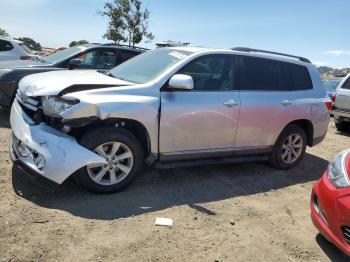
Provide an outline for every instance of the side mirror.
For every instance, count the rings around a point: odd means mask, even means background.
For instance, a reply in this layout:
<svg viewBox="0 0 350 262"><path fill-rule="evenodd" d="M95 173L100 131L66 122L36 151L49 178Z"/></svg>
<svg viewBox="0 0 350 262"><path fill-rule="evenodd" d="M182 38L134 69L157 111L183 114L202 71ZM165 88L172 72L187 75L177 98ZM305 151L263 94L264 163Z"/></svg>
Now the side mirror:
<svg viewBox="0 0 350 262"><path fill-rule="evenodd" d="M75 68L79 67L79 65L80 65L82 61L81 60L76 58L77 59L71 59L68 64L69 69L71 70Z"/></svg>
<svg viewBox="0 0 350 262"><path fill-rule="evenodd" d="M191 90L195 87L194 86L193 78L190 76L182 74L177 74L170 78L169 85L170 88L187 90Z"/></svg>

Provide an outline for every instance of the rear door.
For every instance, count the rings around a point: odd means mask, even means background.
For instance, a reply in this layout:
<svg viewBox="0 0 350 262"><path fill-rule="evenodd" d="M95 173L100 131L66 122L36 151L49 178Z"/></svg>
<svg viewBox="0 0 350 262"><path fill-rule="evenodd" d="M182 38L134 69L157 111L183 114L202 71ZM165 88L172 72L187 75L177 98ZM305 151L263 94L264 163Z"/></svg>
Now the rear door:
<svg viewBox="0 0 350 262"><path fill-rule="evenodd" d="M336 109L346 110L350 110L350 74L337 89L336 92L336 96L335 105Z"/></svg>
<svg viewBox="0 0 350 262"><path fill-rule="evenodd" d="M283 63L278 61L263 58L246 56L241 56L239 61L237 86L240 91L241 106L235 144L236 151L242 150L242 152L252 150L269 150L274 143L284 126L292 120L294 107L293 103L292 84L287 69L283 67Z"/></svg>

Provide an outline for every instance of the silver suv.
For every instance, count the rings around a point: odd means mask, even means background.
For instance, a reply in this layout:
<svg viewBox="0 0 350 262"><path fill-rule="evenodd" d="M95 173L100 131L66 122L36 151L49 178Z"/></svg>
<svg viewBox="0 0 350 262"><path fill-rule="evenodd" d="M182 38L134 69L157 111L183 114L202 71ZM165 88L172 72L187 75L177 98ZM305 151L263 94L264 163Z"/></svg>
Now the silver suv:
<svg viewBox="0 0 350 262"><path fill-rule="evenodd" d="M334 119L336 127L339 131L344 131L350 128L350 74L343 79L336 89L335 100L332 112L334 115Z"/></svg>
<svg viewBox="0 0 350 262"><path fill-rule="evenodd" d="M157 49L138 56L116 67L105 75L94 71L60 71L37 74L23 78L19 84L19 89L11 111L11 125L13 130L11 153L13 161L33 178L60 185L72 174L79 183L91 191L105 193L117 191L127 186L141 170L144 162L157 168L164 168L195 165L269 160L275 168L288 169L298 164L304 156L306 146L313 146L322 141L326 133L329 121L329 113L325 105L326 92L316 68L305 58L270 52L245 48L237 48L233 50L217 50L204 48L179 47Z"/></svg>

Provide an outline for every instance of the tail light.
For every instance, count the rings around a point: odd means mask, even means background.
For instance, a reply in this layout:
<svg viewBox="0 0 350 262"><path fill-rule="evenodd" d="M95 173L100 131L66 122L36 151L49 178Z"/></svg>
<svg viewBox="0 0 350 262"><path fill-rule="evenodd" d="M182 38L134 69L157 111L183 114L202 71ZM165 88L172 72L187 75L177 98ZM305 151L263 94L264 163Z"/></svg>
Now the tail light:
<svg viewBox="0 0 350 262"><path fill-rule="evenodd" d="M21 56L20 59L23 60L30 60L31 58L31 56Z"/></svg>
<svg viewBox="0 0 350 262"><path fill-rule="evenodd" d="M324 103L327 109L330 111L332 110L333 102L331 99L327 98L325 98Z"/></svg>
<svg viewBox="0 0 350 262"><path fill-rule="evenodd" d="M336 97L334 93L331 97L331 100L334 104L335 102Z"/></svg>

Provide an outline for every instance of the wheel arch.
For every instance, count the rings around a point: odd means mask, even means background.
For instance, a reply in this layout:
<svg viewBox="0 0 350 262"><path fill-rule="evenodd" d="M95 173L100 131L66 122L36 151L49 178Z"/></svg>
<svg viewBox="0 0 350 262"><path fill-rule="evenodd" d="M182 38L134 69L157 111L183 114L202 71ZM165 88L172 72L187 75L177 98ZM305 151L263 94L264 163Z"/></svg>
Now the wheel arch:
<svg viewBox="0 0 350 262"><path fill-rule="evenodd" d="M109 127L122 128L128 131L134 135L142 147L144 154L147 158L151 151L151 139L148 131L144 125L137 120L122 118L113 118L111 119L107 119L103 120L97 119L93 121L86 125L78 127L72 128L71 134L78 139L83 136L86 132L91 130L103 127Z"/></svg>
<svg viewBox="0 0 350 262"><path fill-rule="evenodd" d="M312 145L313 147L313 141L314 129L313 125L311 121L306 119L299 119L288 123L282 130L279 135L276 141L278 141L279 138L284 131L285 130L290 126L292 125L296 125L303 129L305 131L307 139L307 145L311 147Z"/></svg>

